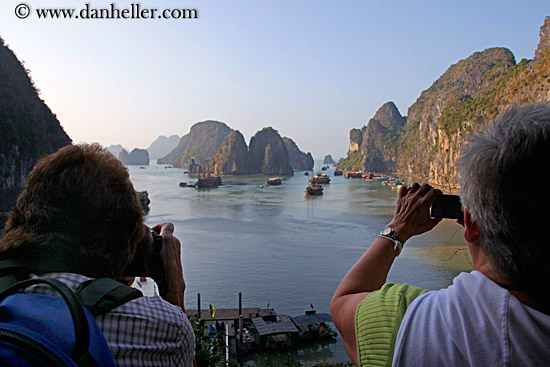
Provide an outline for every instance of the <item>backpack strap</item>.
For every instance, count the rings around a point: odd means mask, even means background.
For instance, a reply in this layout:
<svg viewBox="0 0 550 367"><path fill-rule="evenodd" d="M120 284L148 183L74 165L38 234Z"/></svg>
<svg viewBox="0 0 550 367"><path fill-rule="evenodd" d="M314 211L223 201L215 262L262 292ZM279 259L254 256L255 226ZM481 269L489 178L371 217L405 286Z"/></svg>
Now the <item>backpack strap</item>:
<svg viewBox="0 0 550 367"><path fill-rule="evenodd" d="M6 259L0 261L0 293L2 293L10 288L14 285L19 281L31 278L29 274L30 274L29 269L20 262L20 261L12 259Z"/></svg>
<svg viewBox="0 0 550 367"><path fill-rule="evenodd" d="M86 306L91 312L95 316L103 314L125 303L143 296L142 292L134 288L130 287L110 278L97 278L81 283L77 289L78 297L82 305Z"/></svg>
<svg viewBox="0 0 550 367"><path fill-rule="evenodd" d="M110 278L99 278L89 280L80 284L77 290L78 298L82 305L86 306L91 312L95 316L105 313L125 303L142 296L142 293L137 289L130 287ZM25 262L13 259L0 260L0 294L9 289L19 281L25 279L29 279L29 274L32 272Z"/></svg>
<svg viewBox="0 0 550 367"><path fill-rule="evenodd" d="M68 307L74 323L75 340L75 344L73 349L72 358L79 366L86 367L94 367L98 365L89 352L90 338L88 322L83 308L74 292L67 286L58 280L38 278L36 279L29 279L22 281L16 283L7 289L0 293L0 300L30 286L38 284L46 284L59 293L64 300Z"/></svg>

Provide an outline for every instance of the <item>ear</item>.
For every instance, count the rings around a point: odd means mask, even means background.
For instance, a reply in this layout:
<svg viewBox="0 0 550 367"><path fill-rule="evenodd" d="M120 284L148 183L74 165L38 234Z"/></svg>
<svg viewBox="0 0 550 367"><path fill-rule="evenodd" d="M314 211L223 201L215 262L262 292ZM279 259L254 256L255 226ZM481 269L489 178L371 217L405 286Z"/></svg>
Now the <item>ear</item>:
<svg viewBox="0 0 550 367"><path fill-rule="evenodd" d="M470 213L467 208L464 208L464 214L465 234L464 232L465 239L468 244L477 244L480 239L480 232L476 222L472 218Z"/></svg>

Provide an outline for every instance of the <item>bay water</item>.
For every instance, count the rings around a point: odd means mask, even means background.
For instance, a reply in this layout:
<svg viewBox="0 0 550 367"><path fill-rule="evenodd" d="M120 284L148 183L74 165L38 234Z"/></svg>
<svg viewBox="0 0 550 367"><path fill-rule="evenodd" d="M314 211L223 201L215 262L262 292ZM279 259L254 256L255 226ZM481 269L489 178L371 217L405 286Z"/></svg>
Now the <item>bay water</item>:
<svg viewBox="0 0 550 367"><path fill-rule="evenodd" d="M194 183L197 179L184 174L184 170L156 164L145 166L128 166L132 182L138 191L147 190L151 201L146 223L150 226L164 222L174 222L176 235L182 243L182 259L186 284L185 303L187 309L197 309L197 293L201 294L202 309L211 304L218 308L238 308L238 293L243 293L243 307L273 307L278 313L293 316L301 315L313 305L318 313L328 313L331 298L342 278L392 218L398 191L380 183L334 176L332 168L327 171L332 183L324 185L324 195L307 197L304 192L309 177L302 171L296 171L294 176L286 178L280 186L267 186L265 176L223 176L224 185L214 189L198 189L178 186L180 182ZM471 268L461 226L451 220L444 220L430 232L409 239L389 273L388 282L407 283L431 290L449 286L456 275ZM339 337L335 343L317 345L291 353L306 366L325 361L349 361ZM258 367L262 362L262 356L250 356L245 364Z"/></svg>

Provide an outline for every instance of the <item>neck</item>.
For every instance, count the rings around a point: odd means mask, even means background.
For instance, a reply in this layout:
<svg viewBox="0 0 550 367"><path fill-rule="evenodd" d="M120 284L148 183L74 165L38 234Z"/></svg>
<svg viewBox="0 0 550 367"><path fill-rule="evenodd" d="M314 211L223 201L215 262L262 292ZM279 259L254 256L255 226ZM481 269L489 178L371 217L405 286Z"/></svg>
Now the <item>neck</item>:
<svg viewBox="0 0 550 367"><path fill-rule="evenodd" d="M550 315L550 300L546 297L539 295L534 295L531 293L520 289L514 284L504 277L497 273L488 258L484 256L478 257L478 263L474 262L474 269L482 273L501 287L507 290L523 304L547 315Z"/></svg>
<svg viewBox="0 0 550 367"><path fill-rule="evenodd" d="M473 263L474 269L482 273L498 285L507 290L523 304L547 315L550 315L550 302L549 297L545 297L541 295L533 295L532 293L519 289L516 284L514 284L497 272L495 270L489 258L484 253L479 246L473 244L469 244L469 248Z"/></svg>

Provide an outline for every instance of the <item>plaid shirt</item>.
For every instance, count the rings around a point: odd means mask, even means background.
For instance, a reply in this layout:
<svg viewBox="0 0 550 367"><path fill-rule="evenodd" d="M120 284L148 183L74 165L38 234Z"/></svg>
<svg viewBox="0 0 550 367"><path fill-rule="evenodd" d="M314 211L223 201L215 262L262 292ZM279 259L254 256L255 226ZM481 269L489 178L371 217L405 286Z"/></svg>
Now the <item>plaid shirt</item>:
<svg viewBox="0 0 550 367"><path fill-rule="evenodd" d="M144 297L126 303L105 314L95 317L101 328L118 366L193 366L194 350L195 345L194 334L190 322L180 308L169 303L158 297ZM44 278L56 279L62 282L75 291L81 282L91 279L78 274L66 273L52 273L44 275ZM55 295L55 291L43 284L27 288L26 292Z"/></svg>

